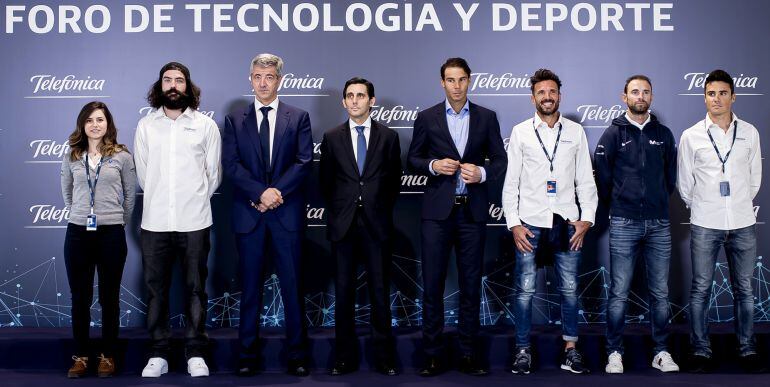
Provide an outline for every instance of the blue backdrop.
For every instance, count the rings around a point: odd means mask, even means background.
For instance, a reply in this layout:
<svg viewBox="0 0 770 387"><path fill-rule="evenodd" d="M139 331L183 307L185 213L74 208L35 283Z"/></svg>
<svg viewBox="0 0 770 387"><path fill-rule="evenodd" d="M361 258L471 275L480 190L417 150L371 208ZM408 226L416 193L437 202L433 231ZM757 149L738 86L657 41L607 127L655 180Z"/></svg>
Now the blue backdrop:
<svg viewBox="0 0 770 387"><path fill-rule="evenodd" d="M194 6L183 2L80 2L75 7L53 2L6 2L0 5L0 85L0 228L0 326L69 326L71 301L61 252L67 219L59 187L60 160L69 151L65 144L82 104L95 99L108 103L115 117L121 142L131 146L137 121L150 111L144 98L162 65L173 60L187 64L202 92L201 109L222 127L225 115L253 100L248 75L250 58L265 51L284 57L286 75L279 92L281 100L310 111L317 159L322 132L346 120L340 89L350 76L364 76L375 84L378 103L372 116L399 132L404 158L417 112L444 99L438 69L447 57L465 56L473 71L470 99L497 112L505 141L514 125L534 115L527 78L541 66L554 70L563 80L561 113L584 125L592 150L606 126L625 109L620 99L625 77L640 72L653 78L653 110L678 139L682 131L705 116L702 85L708 71L721 67L737 78L735 113L757 126L764 142L770 117L763 78L770 73L769 3L763 1L681 0L674 3L583 2L563 0L526 7L516 2L396 2L219 2ZM405 173L395 215L397 229L391 296L394 326L421 324L419 209L425 177ZM212 200L214 212L208 286L210 327L238 326L239 282L233 235L229 227L230 186L226 180ZM334 325L334 266L325 237L325 216L315 164L311 179L303 266L308 325ZM501 182L493 182L482 288L482 324L489 325L512 324L512 246L499 203ZM602 323L609 281L606 208L600 208L596 224L587 237L580 279L582 323ZM688 212L676 195L671 204L674 244L670 283L672 316L677 322L686 320L690 273ZM129 249L121 290L122 326L143 326L146 310L138 236L142 197L127 229ZM768 247L762 209L770 195L764 188L757 198L759 247L754 280L756 321L769 321L768 270L761 264ZM559 324L558 296L550 269L540 274L534 317L538 323ZM732 301L728 269L721 258L715 277L711 316L714 321L732 320ZM283 324L278 279L270 275L265 282L264 325ZM644 321L649 317L643 271L637 271L627 320ZM450 271L446 295L446 322L453 325L457 308L456 275ZM369 318L363 276L357 314L362 323ZM181 324L182 298L177 291L172 298L173 324ZM99 304L93 304L93 325L100 325Z"/></svg>

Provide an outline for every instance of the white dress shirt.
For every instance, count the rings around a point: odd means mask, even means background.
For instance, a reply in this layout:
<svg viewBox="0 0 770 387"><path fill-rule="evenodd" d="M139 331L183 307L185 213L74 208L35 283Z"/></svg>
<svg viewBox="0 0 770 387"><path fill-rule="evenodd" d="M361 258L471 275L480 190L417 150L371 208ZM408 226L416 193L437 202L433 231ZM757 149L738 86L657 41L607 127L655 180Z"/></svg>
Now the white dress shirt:
<svg viewBox="0 0 770 387"><path fill-rule="evenodd" d="M678 149L678 174L677 185L681 198L691 210L690 224L712 229L732 230L750 226L756 223L756 219L752 201L760 189L762 173L762 162L759 133L754 126L737 118L734 113L727 133L714 123L708 114L706 118L683 132ZM723 159L732 146L733 134L737 127L737 131L734 145L725 165L724 175L722 171L722 163L719 159L708 135L707 130L711 133ZM729 182L730 196L721 196L720 185L722 181Z"/></svg>
<svg viewBox="0 0 770 387"><path fill-rule="evenodd" d="M544 228L552 228L553 214L557 214L569 221L583 220L594 223L598 199L587 140L583 127L579 124L561 116L552 129L536 114L535 116L515 126L511 133L508 149L508 164L502 194L502 204L509 230L523 222L531 225ZM551 173L550 164L535 133L536 127L550 157L553 151L560 125L562 130ZM547 180L557 180L557 191L555 196L548 196L546 189ZM575 200L576 192L580 206L580 210Z"/></svg>
<svg viewBox="0 0 770 387"><path fill-rule="evenodd" d="M134 156L138 180L144 192L141 229L157 232L187 232L200 230L212 225L210 199L221 182L221 139L219 129L213 120L197 111L187 108L175 121L165 115L164 108L159 108L141 119L137 126L134 147Z"/></svg>
<svg viewBox="0 0 770 387"><path fill-rule="evenodd" d="M358 138L358 133L355 127L358 126L364 126L364 131L363 131L368 151L368 145L370 136L371 126L371 119L372 118L368 117L362 125L357 124L351 119L349 119L349 124L351 135L351 139L354 155L357 162L358 160L358 148L357 144Z"/></svg>
<svg viewBox="0 0 770 387"><path fill-rule="evenodd" d="M256 122L258 130L259 130L263 117L260 107L270 106L272 109L268 111L269 137L269 159L272 160L273 144L276 123L277 111L279 103L279 98L274 99L271 103L267 105L263 105L260 101L255 98Z"/></svg>

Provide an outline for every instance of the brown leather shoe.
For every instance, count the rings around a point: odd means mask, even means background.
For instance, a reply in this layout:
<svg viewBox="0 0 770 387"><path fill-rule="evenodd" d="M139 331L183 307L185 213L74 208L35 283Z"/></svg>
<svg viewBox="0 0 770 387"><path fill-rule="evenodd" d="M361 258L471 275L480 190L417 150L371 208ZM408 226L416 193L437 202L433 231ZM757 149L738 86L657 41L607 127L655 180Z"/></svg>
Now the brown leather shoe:
<svg viewBox="0 0 770 387"><path fill-rule="evenodd" d="M88 357L82 357L72 356L72 359L74 362L70 369L69 369L67 374L68 378L79 378L86 375L88 367L87 366Z"/></svg>
<svg viewBox="0 0 770 387"><path fill-rule="evenodd" d="M105 357L103 353L99 357L100 360L98 366L98 377L102 378L111 377L115 374L115 365L113 357Z"/></svg>

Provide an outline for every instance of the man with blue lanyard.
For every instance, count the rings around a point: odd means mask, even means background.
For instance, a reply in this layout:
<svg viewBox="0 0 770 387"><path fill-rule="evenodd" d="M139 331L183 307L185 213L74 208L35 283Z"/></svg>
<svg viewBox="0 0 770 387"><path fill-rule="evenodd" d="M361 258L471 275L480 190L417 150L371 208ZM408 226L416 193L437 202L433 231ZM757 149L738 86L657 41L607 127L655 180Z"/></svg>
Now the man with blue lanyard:
<svg viewBox="0 0 770 387"><path fill-rule="evenodd" d="M515 292L514 317L516 332L516 347L510 371L517 374L529 374L531 370L530 332L532 313L532 299L536 290L537 263L535 259L538 248L552 251L562 300L561 307L564 347L562 369L575 373L586 372L580 352L576 349L578 314L577 277L584 237L589 228L593 225L598 201L586 136L581 125L560 115L559 109L561 82L558 76L548 69L540 69L531 78L532 102L536 109L536 115L515 126L511 133L508 151L508 167L503 188L502 203L508 227L513 234L515 245Z"/></svg>
<svg viewBox="0 0 770 387"><path fill-rule="evenodd" d="M752 276L757 263L755 226L756 218L752 202L760 188L762 173L760 139L757 129L752 125L736 117L731 108L736 98L733 78L723 70L715 70L708 75L705 82L705 103L708 111L705 118L683 132L679 145L677 186L684 203L690 208L691 237L690 241L693 279L690 295L691 349L690 372L710 372L713 367L711 346L708 334L709 305L719 249L724 248L733 288L735 329L738 340L740 363L747 372L760 372L765 368L757 353L753 330L754 300L752 288Z"/></svg>

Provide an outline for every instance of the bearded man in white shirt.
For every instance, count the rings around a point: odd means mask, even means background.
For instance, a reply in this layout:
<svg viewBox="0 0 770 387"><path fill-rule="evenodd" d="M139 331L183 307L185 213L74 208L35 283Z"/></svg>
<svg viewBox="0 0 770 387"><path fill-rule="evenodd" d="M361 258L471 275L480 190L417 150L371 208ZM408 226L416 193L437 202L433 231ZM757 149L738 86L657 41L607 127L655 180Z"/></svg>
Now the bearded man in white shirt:
<svg viewBox="0 0 770 387"><path fill-rule="evenodd" d="M502 202L508 228L512 231L515 244L515 288L516 292L514 309L516 333L516 350L511 367L513 373L528 374L531 368L530 333L533 297L536 290L537 264L535 258L538 248L553 251L553 261L558 280L558 289L562 297L561 309L564 350L561 369L575 373L586 372L580 352L576 349L578 316L577 278L584 236L594 222L598 198L586 135L581 125L562 116L559 112L561 82L558 76L549 70L540 68L531 78L532 102L537 110L536 115L515 126L512 131L508 149L508 164L502 195Z"/></svg>
<svg viewBox="0 0 770 387"><path fill-rule="evenodd" d="M677 187L684 202L691 211L691 237L690 241L693 277L690 298L691 346L690 372L710 372L714 366L708 333L709 305L716 262L720 248L724 248L733 288L735 328L739 347L740 363L747 372L759 372L765 369L757 353L753 329L754 299L751 282L754 269L757 263L755 226L756 220L752 201L760 189L762 170L759 131L752 125L736 117L731 108L736 99L733 78L723 70L714 70L705 80L705 102L708 112L705 118L683 132L679 146Z"/></svg>
<svg viewBox="0 0 770 387"><path fill-rule="evenodd" d="M213 224L210 200L221 181L221 139L219 129L213 120L197 111L200 100L200 89L191 81L189 69L181 63L171 62L160 69L159 77L148 93L147 100L154 110L139 121L135 134L134 155L138 179L143 191L143 216L141 226L141 243L143 259L144 280L148 290L147 323L151 338L151 351L149 360L142 373L142 377L158 377L168 371L171 331L169 325L169 290L174 261L178 259L182 267L185 305L185 352L188 373L194 377L210 375L204 359L208 345L208 339L205 329L208 299L205 289L208 270L207 261L210 247L209 228Z"/></svg>

